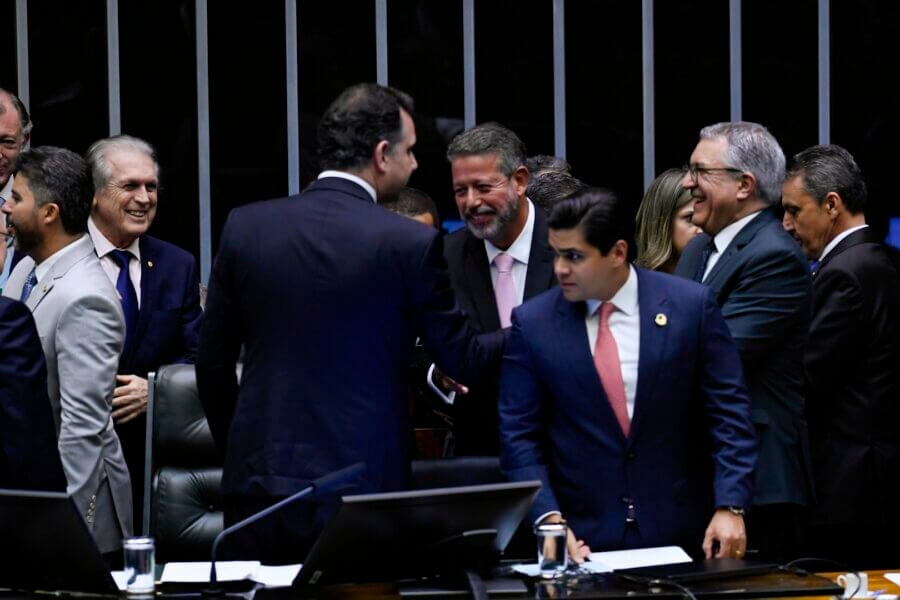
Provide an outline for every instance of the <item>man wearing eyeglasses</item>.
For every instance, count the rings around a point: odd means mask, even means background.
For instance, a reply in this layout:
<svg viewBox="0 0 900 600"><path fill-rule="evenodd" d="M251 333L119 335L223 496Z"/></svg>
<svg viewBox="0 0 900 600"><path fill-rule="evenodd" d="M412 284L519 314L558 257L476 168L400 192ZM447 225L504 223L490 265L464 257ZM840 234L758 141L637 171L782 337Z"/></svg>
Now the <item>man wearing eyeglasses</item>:
<svg viewBox="0 0 900 600"><path fill-rule="evenodd" d="M807 263L796 243L785 233L773 206L779 202L786 161L778 143L765 127L751 122L720 123L703 129L681 184L691 192L694 203L693 223L705 231L686 247L675 273L712 287L740 354L753 406L752 418L760 440L753 507L747 518L748 547L757 550L763 559L781 561L796 557L803 540L805 508L811 503L813 494L802 384L802 354L810 320L811 286Z"/></svg>
<svg viewBox="0 0 900 600"><path fill-rule="evenodd" d="M14 163L19 153L28 143L32 126L27 110L16 95L0 88L0 208L11 195L14 179L12 172ZM24 253L15 251L12 238L8 235L5 218L0 217L0 293L4 287L13 268L24 257Z"/></svg>

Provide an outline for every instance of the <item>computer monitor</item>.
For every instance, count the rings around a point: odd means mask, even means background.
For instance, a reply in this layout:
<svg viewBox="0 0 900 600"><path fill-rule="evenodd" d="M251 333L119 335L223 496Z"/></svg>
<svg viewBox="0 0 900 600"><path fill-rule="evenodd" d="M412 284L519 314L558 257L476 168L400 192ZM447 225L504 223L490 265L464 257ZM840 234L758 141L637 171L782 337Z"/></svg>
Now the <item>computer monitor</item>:
<svg viewBox="0 0 900 600"><path fill-rule="evenodd" d="M118 595L118 588L85 523L70 497L64 493L9 490L0 489L0 589L85 592Z"/></svg>
<svg viewBox="0 0 900 600"><path fill-rule="evenodd" d="M540 488L540 481L521 482L420 490L402 492L345 496L335 516L315 543L294 583L299 586L339 583L383 581L439 575L457 575L467 569L482 571L494 565L527 512Z"/></svg>

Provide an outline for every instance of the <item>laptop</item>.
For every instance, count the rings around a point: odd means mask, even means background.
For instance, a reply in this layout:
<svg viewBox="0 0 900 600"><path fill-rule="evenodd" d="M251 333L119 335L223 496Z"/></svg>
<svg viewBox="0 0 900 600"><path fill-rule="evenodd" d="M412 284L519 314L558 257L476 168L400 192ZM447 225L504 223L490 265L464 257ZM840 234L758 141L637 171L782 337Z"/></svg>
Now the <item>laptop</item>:
<svg viewBox="0 0 900 600"><path fill-rule="evenodd" d="M70 497L64 493L10 490L0 489L0 585L0 589L32 591L52 591L85 592L103 595L118 595L119 591L107 565L86 525Z"/></svg>
<svg viewBox="0 0 900 600"><path fill-rule="evenodd" d="M736 578L769 573L779 569L776 564L766 562L742 559L723 558L699 561L617 570L613 572L618 576L631 581L644 581L656 579L673 581L679 583L689 583Z"/></svg>

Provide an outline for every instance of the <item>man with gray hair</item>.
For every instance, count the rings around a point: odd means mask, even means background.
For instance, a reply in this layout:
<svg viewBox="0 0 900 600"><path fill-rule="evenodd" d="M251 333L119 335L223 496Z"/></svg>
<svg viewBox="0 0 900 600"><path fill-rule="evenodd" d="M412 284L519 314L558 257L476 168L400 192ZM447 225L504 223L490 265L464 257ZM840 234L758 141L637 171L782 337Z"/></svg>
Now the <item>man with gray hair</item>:
<svg viewBox="0 0 900 600"><path fill-rule="evenodd" d="M486 123L463 132L453 139L446 154L451 166L454 195L459 212L467 227L447 236L445 251L452 283L457 298L480 332L496 331L510 325L511 310L526 300L554 286L553 256L548 240L546 217L526 196L529 176L525 146L514 132L496 123ZM453 399L455 450L456 455L499 455L499 426L497 412L499 388L499 370L485 375L469 392Z"/></svg>
<svg viewBox="0 0 900 600"><path fill-rule="evenodd" d="M141 529L143 508L144 457L147 401L147 374L165 364L194 362L198 344L201 313L199 297L199 277L194 257L179 247L146 234L156 214L159 187L158 166L154 149L145 141L125 134L96 141L87 152L95 189L91 214L87 226L96 253L107 277L119 293L126 322L126 342L119 362L113 399L113 416L131 476L136 529Z"/></svg>
<svg viewBox="0 0 900 600"><path fill-rule="evenodd" d="M702 282L712 288L741 355L745 377L753 404L752 417L760 442L753 507L747 519L748 545L767 560L781 561L795 558L803 539L805 512L813 497L807 429L802 391L802 355L810 320L811 283L806 262L796 243L785 233L773 206L779 202L785 167L784 155L778 143L766 128L753 122L719 123L703 129L685 171L682 185L691 192L694 203L693 223L705 231L686 247L675 274Z"/></svg>
<svg viewBox="0 0 900 600"><path fill-rule="evenodd" d="M29 143L32 124L27 109L16 95L0 87L0 208L11 196L14 180L12 172L15 161L19 153ZM5 219L0 218L0 292L1 292L13 268L25 255L14 250L12 237L7 234Z"/></svg>

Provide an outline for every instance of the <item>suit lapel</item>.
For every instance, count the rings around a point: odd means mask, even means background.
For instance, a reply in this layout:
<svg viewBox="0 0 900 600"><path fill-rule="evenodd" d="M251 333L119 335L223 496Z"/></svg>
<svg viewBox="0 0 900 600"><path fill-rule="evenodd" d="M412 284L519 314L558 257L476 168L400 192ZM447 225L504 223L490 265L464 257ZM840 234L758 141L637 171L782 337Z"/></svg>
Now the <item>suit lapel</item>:
<svg viewBox="0 0 900 600"><path fill-rule="evenodd" d="M641 269L635 268L638 274L639 324L640 343L638 369L638 378L631 427L630 439L634 439L639 434L644 420L653 417L653 409L650 403L655 387L658 374L660 370L657 366L657 359L662 354L667 342L669 328L668 324L671 317L668 308L668 299L647 281L647 276Z"/></svg>
<svg viewBox="0 0 900 600"><path fill-rule="evenodd" d="M745 225L724 251L722 255L718 260L703 283L711 288L718 294L724 282L728 280L735 267L736 258L747 244L752 241L756 234L775 218L772 208L767 208L762 211Z"/></svg>
<svg viewBox="0 0 900 600"><path fill-rule="evenodd" d="M545 218L541 210L535 207L535 220L530 251L523 297L523 301L532 298L553 286L555 279L553 267L553 253L548 241L548 230Z"/></svg>
<svg viewBox="0 0 900 600"><path fill-rule="evenodd" d="M478 312L477 318L483 331L495 331L501 328L491 276L484 243L467 231L465 240L463 256L463 273L472 296L472 304Z"/></svg>
<svg viewBox="0 0 900 600"><path fill-rule="evenodd" d="M856 231L843 239L822 259L811 276L815 278L822 269L836 256L848 249L857 245L868 242L876 242L870 235L870 229L869 227Z"/></svg>
<svg viewBox="0 0 900 600"><path fill-rule="evenodd" d="M54 287L56 280L65 276L72 266L94 252L89 236L85 234L78 241L74 242L72 248L55 262L46 275L37 283L26 304L33 312Z"/></svg>

